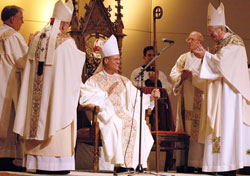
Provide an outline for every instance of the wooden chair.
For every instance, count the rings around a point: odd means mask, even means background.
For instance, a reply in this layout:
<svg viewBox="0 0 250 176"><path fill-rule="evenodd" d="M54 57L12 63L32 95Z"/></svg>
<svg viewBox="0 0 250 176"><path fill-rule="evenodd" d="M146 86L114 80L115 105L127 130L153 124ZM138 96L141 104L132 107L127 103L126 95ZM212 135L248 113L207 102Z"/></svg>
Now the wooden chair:
<svg viewBox="0 0 250 176"><path fill-rule="evenodd" d="M166 159L165 166L164 170L167 171L171 169L172 163L171 159L172 161L173 150L184 150L185 154L184 155L184 171L188 170L187 169L188 163L188 156L189 148L190 136L185 132L178 132L174 131L174 127L173 124L169 124L171 125L166 125L167 129L168 130L162 130L162 129L158 131L159 145L158 143L160 151L166 151ZM169 99L169 98L165 89L159 88L161 93L161 98L165 98ZM146 114L146 120L148 124L151 120L150 121L150 117L152 117L151 113L150 109ZM148 93L152 91L153 87L147 87L143 88L144 93ZM151 130L152 135L155 141L156 141L156 132L157 131ZM168 108L170 108L170 112L168 115L172 116L171 105L169 101L168 100L169 106L168 104ZM157 147L156 146L156 142L155 142L152 148L152 151L156 151ZM166 117L165 115L165 118L170 118L171 119L166 122L170 122L173 123L173 120L171 120L172 117ZM177 145L177 143L182 143L182 145ZM160 112L159 112L158 114L164 114ZM164 118L161 116L159 116L159 118ZM159 122L165 120L159 120ZM161 110L160 107L159 110Z"/></svg>
<svg viewBox="0 0 250 176"><path fill-rule="evenodd" d="M184 150L185 154L184 155L184 173L187 169L188 163L189 141L190 136L188 135L184 132L166 131L158 131L158 132L160 151L165 151L167 152L166 157L165 166L164 170L167 171L172 168L171 167L172 163L171 164L171 159L167 158L172 154L168 152L170 152L174 150ZM156 131L152 131L153 138L156 139ZM151 150L156 151L156 144L157 146L156 142ZM180 143L184 144L182 146L176 145L176 143Z"/></svg>
<svg viewBox="0 0 250 176"><path fill-rule="evenodd" d="M90 126L88 127L86 127L86 126L77 130L77 142L88 144L94 146L93 152L94 156L93 161L93 170L94 172L98 172L99 170L99 166L98 168L99 162L99 146L101 146L100 133L99 124L97 120L97 114L98 114L100 110L99 106L93 105L94 104L90 104L86 106L78 106L78 116L80 116L83 118L80 120L86 120L87 114L86 116L86 112L90 112L92 117Z"/></svg>

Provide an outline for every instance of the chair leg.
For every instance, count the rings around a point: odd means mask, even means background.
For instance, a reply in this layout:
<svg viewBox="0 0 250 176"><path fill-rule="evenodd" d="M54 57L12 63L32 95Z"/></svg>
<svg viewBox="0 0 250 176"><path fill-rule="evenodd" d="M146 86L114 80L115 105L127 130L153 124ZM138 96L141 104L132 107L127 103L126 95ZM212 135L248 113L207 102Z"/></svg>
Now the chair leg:
<svg viewBox="0 0 250 176"><path fill-rule="evenodd" d="M93 170L94 172L98 172L99 168L99 148L98 143L94 145L94 166Z"/></svg>
<svg viewBox="0 0 250 176"><path fill-rule="evenodd" d="M149 162L149 158L148 156L147 163L147 169L149 172L150 168L150 164L149 166L150 160Z"/></svg>
<svg viewBox="0 0 250 176"><path fill-rule="evenodd" d="M167 172L168 171L170 167L171 157L171 150L167 150L166 152L166 156L164 170L165 171Z"/></svg>
<svg viewBox="0 0 250 176"><path fill-rule="evenodd" d="M189 147L189 139L190 138L186 139L184 143L185 147L185 148L184 152L185 150L184 158L185 156L184 163L184 172L186 172L188 168L188 161Z"/></svg>
<svg viewBox="0 0 250 176"><path fill-rule="evenodd" d="M99 170L99 141L100 139L99 126L98 122L96 122L97 124L96 123L95 134L95 140L94 144L95 142L94 149L94 172L98 172Z"/></svg>
<svg viewBox="0 0 250 176"><path fill-rule="evenodd" d="M166 157L164 171L167 171L172 169L173 167L173 161L174 163L173 158L173 156L174 150L167 150L166 153ZM172 143L171 143L167 145L169 145L170 146L174 144Z"/></svg>

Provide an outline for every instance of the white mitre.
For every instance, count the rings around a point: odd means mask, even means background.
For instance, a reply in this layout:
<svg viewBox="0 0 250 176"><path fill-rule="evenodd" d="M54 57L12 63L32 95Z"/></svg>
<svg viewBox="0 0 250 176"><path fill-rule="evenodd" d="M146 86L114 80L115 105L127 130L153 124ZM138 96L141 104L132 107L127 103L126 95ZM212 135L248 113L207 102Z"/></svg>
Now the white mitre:
<svg viewBox="0 0 250 176"><path fill-rule="evenodd" d="M95 72L96 73L97 73L103 70L104 68L103 62L103 58L120 54L119 51L117 40L115 36L114 35L110 35L112 36L105 42L103 46L100 46L102 53L102 55L103 57L100 64L99 65Z"/></svg>
<svg viewBox="0 0 250 176"><path fill-rule="evenodd" d="M116 37L114 35L110 35L112 36L105 42L103 46L101 46L102 54L103 52L103 57L107 57L115 55L119 55L119 50Z"/></svg>
<svg viewBox="0 0 250 176"><path fill-rule="evenodd" d="M61 23L61 21L67 22L71 22L73 12L74 8L73 4L71 0L68 0L65 4L61 1L63 0L58 0L55 5L54 8L52 18L56 19L54 21L54 23L52 29L48 46L48 51L46 61L47 66L48 65L53 65L55 47L56 43L56 38L59 32L60 32L59 28Z"/></svg>
<svg viewBox="0 0 250 176"><path fill-rule="evenodd" d="M68 0L65 4L60 0L58 1L57 1L54 7L52 18L53 18L66 22L71 22L73 11L74 9L73 4L71 0Z"/></svg>
<svg viewBox="0 0 250 176"><path fill-rule="evenodd" d="M225 16L224 7L223 3L220 3L220 5L216 10L211 3L209 3L208 8L207 22L207 26L226 26L225 20Z"/></svg>
<svg viewBox="0 0 250 176"><path fill-rule="evenodd" d="M53 65L54 56L56 43L56 38L58 34L60 31L59 26L60 28L61 21L68 22L70 22L71 21L74 8L73 4L71 0L69 0L65 3L62 2L62 0L59 0L55 3L54 8L52 18L54 18L54 21L49 38L48 49L47 53L46 58L44 58L40 57L39 61L41 62L45 62L47 66L48 65ZM48 23L35 37L31 44L31 46L29 50L28 59L33 60L34 60L35 56L35 52L37 48L38 43L40 39L40 35L47 29Z"/></svg>

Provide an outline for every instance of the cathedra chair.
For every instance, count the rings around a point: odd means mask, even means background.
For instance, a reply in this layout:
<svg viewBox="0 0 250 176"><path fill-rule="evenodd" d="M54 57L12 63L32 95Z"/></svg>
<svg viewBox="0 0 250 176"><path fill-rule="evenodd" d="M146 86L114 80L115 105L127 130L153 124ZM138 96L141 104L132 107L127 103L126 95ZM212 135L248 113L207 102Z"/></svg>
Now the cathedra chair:
<svg viewBox="0 0 250 176"><path fill-rule="evenodd" d="M184 172L186 171L188 164L188 160L189 142L190 136L185 132L176 132L175 130L174 123L171 106L168 95L165 89L161 88L158 89L160 89L161 97L158 101L158 117L159 125L158 135L159 143L157 144L156 141L156 135L154 119L154 111L149 110L146 114L146 120L151 126L151 132L155 142L153 146L152 151L160 152L160 151L165 151L166 153L166 159L165 164L164 171L167 171L172 168L174 164L173 155L173 150L184 150ZM153 87L144 87L143 89L144 93L150 93L153 89ZM159 151L157 151L157 145L160 145L159 146ZM158 167L159 169L159 166L155 166ZM184 119L183 122L185 122Z"/></svg>
<svg viewBox="0 0 250 176"><path fill-rule="evenodd" d="M103 0L90 0L88 4L85 4L84 9L79 9L79 0L72 0L74 6L74 10L73 14L70 34L72 38L74 38L78 48L79 49L86 53L86 57L85 64L83 69L82 78L83 83L91 76L92 76L101 61L101 56L99 48L97 44L99 40L104 41L109 38L112 34L116 36L118 42L118 46L120 54L122 60L122 42L124 37L127 36L123 32L124 27L122 19L123 15L120 11L124 8L121 5L121 0L116 0L117 3L115 7L116 12L115 13L116 18L113 23L110 18L111 16L110 12L112 11L110 6L106 8L103 3ZM78 105L77 122L78 129L77 134L77 142L89 144L94 146L93 153L94 153L93 164L94 166L93 169L95 173L99 170L98 166L99 162L99 146L101 145L99 125L97 119L97 115L100 109L98 106L92 105L88 105L83 107L79 106ZM86 114L90 114L91 118L89 120ZM83 16L78 12L83 11Z"/></svg>

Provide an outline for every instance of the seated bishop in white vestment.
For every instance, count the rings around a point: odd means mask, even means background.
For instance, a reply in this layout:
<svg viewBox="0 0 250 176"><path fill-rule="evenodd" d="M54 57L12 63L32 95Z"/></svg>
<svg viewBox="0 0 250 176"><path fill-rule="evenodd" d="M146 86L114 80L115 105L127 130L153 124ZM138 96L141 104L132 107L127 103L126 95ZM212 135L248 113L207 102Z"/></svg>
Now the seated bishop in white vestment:
<svg viewBox="0 0 250 176"><path fill-rule="evenodd" d="M120 58L116 40L114 36L111 36L101 48L104 54L104 58L93 76L91 76L81 88L81 94L80 103L81 105L94 104L100 106L100 112L98 115L98 119L100 127L102 143L104 151L104 155L105 161L118 166L118 165L125 168L135 168L139 163L139 149L140 101L140 93L138 89L134 87L129 79L116 73L119 69L120 62ZM147 160L153 143L153 139L148 126L146 125L145 116L145 109L150 107L153 108L154 104L153 98L159 98L159 90L155 89L151 95L143 95L142 116L142 125L141 148L141 163L143 168L147 168Z"/></svg>

